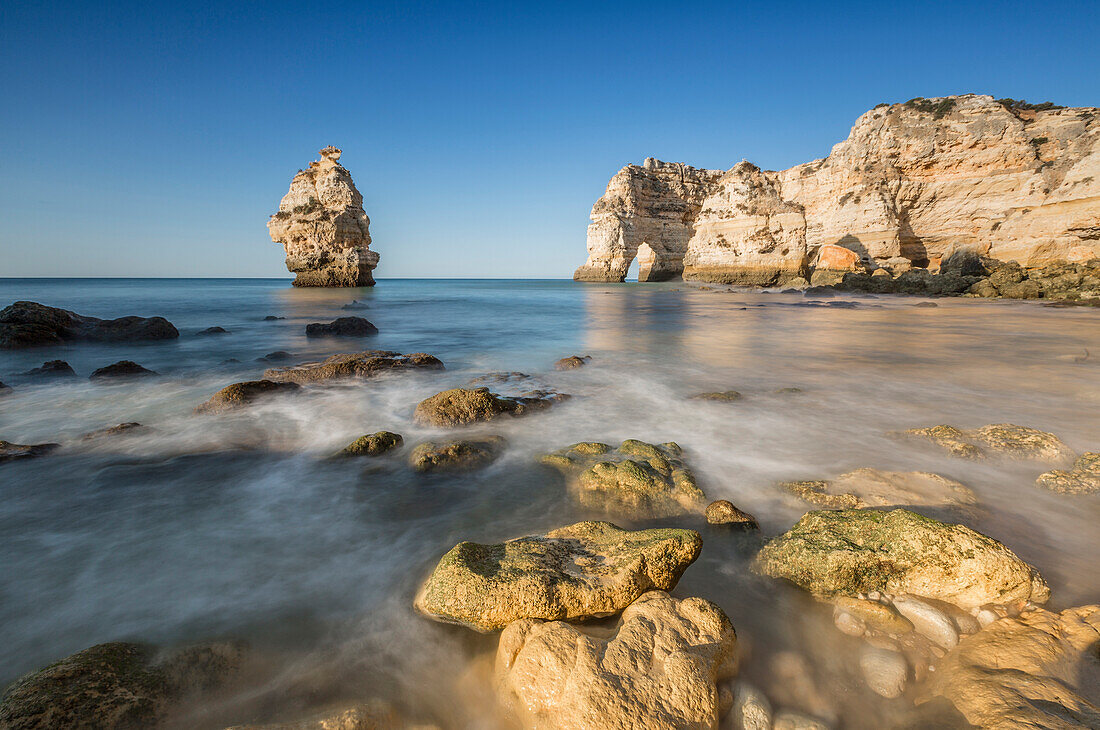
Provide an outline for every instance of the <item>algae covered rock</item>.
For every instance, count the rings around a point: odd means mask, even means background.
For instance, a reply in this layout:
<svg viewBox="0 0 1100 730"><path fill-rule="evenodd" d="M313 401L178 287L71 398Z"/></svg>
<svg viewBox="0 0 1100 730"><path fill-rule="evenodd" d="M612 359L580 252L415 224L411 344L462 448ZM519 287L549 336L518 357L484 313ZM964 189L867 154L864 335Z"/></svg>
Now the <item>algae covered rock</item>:
<svg viewBox="0 0 1100 730"><path fill-rule="evenodd" d="M985 458L992 453L1019 459L1030 459L1058 463L1071 462L1075 457L1074 452L1054 434L1015 424L993 424L974 429L965 430L946 425L905 430L905 435L926 439L940 446L955 456L973 459Z"/></svg>
<svg viewBox="0 0 1100 730"><path fill-rule="evenodd" d="M191 693L215 688L239 670L246 650L242 644L233 642L205 644L163 654L144 644L115 642L97 645L72 655L24 677L9 687L0 704L0 726L8 730L99 730L103 728L125 730L155 727L173 701Z"/></svg>
<svg viewBox="0 0 1100 730"><path fill-rule="evenodd" d="M844 509L891 506L956 507L974 504L977 500L973 492L961 483L933 473L925 472L900 472L861 468L829 480L815 480L781 483L781 487L810 503L822 507Z"/></svg>
<svg viewBox="0 0 1100 730"><path fill-rule="evenodd" d="M418 424L445 427L490 421L504 415L519 416L547 408L568 396L536 390L525 396L503 396L493 393L486 387L474 388L456 388L438 393L420 402L414 411L414 419Z"/></svg>
<svg viewBox="0 0 1100 730"><path fill-rule="evenodd" d="M410 456L410 464L416 472L455 472L470 471L482 468L494 462L502 453L506 444L505 439L499 436L487 436L479 439L457 440L442 442L427 441L416 446Z"/></svg>
<svg viewBox="0 0 1100 730"><path fill-rule="evenodd" d="M1094 452L1084 452L1074 463L1070 470L1051 470L1040 475L1035 482L1040 486L1060 494L1092 494L1100 490L1100 453Z"/></svg>
<svg viewBox="0 0 1100 730"><path fill-rule="evenodd" d="M236 383L226 387L216 393L207 401L196 407L195 412L209 414L238 409L270 397L277 395L297 392L301 388L297 384L288 382L275 382L267 380L259 380Z"/></svg>
<svg viewBox="0 0 1100 730"><path fill-rule="evenodd" d="M137 432L148 430L148 428L137 422L125 422L113 426L100 429L85 433L81 437L81 441L90 441L108 437L124 435L131 435Z"/></svg>
<svg viewBox="0 0 1100 730"><path fill-rule="evenodd" d="M60 448L60 444L56 443L48 443L29 445L11 443L11 442L0 440L0 463L22 459L33 458L42 456Z"/></svg>
<svg viewBox="0 0 1100 730"><path fill-rule="evenodd" d="M293 382L301 384L335 379L372 377L389 371L424 370L432 371L445 369L443 363L433 356L426 353L415 353L403 355L392 351L373 350L354 353L343 353L334 355L321 362L308 362L292 367L274 368L264 371L264 379L279 382Z"/></svg>
<svg viewBox="0 0 1100 730"><path fill-rule="evenodd" d="M997 541L961 525L941 522L903 509L888 511L852 509L809 512L789 531L767 543L756 558L755 569L767 575L788 580L817 596L854 595L871 591L912 594L938 599L969 609L988 603L1005 603L1017 600L1046 601L1050 591L1038 572Z"/></svg>
<svg viewBox="0 0 1100 730"><path fill-rule="evenodd" d="M522 537L499 544L460 543L443 556L416 596L414 604L419 611L438 620L464 624L482 631L497 630L518 619L575 620L606 616L620 611L649 589L672 590L687 567L698 557L702 542L696 531L677 529L624 530L608 522L582 522L548 532L545 536Z"/></svg>
<svg viewBox="0 0 1100 730"><path fill-rule="evenodd" d="M715 728L725 707L716 683L734 674L737 647L735 631L727 616L714 603L695 597L678 600L661 591L649 591L628 606L613 629L596 631L560 621L521 620L509 625L501 635L496 662L496 681L500 703L526 728L557 728L563 730L598 728Z"/></svg>
<svg viewBox="0 0 1100 730"><path fill-rule="evenodd" d="M743 396L740 392L733 390L726 390L728 391L708 392L701 393L691 396L691 400L703 400L717 402L732 402L741 400Z"/></svg>
<svg viewBox="0 0 1100 730"><path fill-rule="evenodd" d="M380 431L375 433L362 436L343 449L339 455L344 456L363 456L374 457L379 456L399 447L403 444L403 437L399 434L387 431Z"/></svg>
<svg viewBox="0 0 1100 730"><path fill-rule="evenodd" d="M573 355L559 360L554 365L555 370L569 370L581 368L586 365L591 358L590 356L577 356Z"/></svg>
<svg viewBox="0 0 1100 730"><path fill-rule="evenodd" d="M1002 730L1100 728L1100 656L1096 653L1100 638L1100 605L1087 605L1055 613L1042 609L1028 610L1014 618L1008 617L995 621L978 633L964 640L941 660L925 688L926 699L937 696L948 698L972 726Z"/></svg>
<svg viewBox="0 0 1100 730"><path fill-rule="evenodd" d="M684 461L682 449L676 443L652 444L628 438L616 449L598 442L583 442L541 457L540 461L563 472L569 480L569 489L576 501L588 508L614 515L621 515L637 519L667 517L691 513L702 513L706 505L705 496Z"/></svg>

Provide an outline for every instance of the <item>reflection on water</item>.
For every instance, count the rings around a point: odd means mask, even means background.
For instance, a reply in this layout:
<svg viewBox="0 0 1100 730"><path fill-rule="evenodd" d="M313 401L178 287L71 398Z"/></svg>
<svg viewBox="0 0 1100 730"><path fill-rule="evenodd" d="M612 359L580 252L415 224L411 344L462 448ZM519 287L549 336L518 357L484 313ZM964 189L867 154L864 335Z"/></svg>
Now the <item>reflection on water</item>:
<svg viewBox="0 0 1100 730"><path fill-rule="evenodd" d="M887 438L888 431L923 425L1016 422L1055 432L1077 451L1100 447L1100 312L1048 308L1033 303L942 300L923 308L913 299L862 297L814 301L795 295L698 291L677 283L602 286L558 282L384 281L372 290L296 290L279 281L0 281L0 304L26 298L98 316L164 314L181 329L179 341L136 345L84 345L0 354L0 379L16 388L0 402L0 438L21 443L65 441L66 449L45 459L0 465L0 539L6 548L0 594L1 681L97 642L126 638L168 643L222 636L245 637L264 660L265 672L182 726L216 727L352 697L386 697L443 726L495 727L483 658L492 654L494 638L420 619L409 607L417 584L441 553L460 540L497 541L590 517L567 500L560 476L535 465L534 455L581 440L675 440L683 446L709 498L727 498L759 518L766 536L784 530L807 508L774 487L779 479L826 478L859 467L935 471L968 484L980 497L971 525L1001 540L1044 572L1057 608L1097 600L1100 498L1068 498L1035 488L1039 464L957 461L921 445ZM719 602L736 625L744 656L742 669L780 705L834 718L841 727L884 727L900 709L863 689L853 669L854 641L832 629L828 613L795 590L753 576L747 569L760 537L714 533L695 518L677 521L703 531L704 551L675 592ZM411 423L418 400L496 369L524 371L575 398L550 411L480 429L509 439L507 455L485 471L463 476L415 476L400 457L373 462L323 458L362 434L386 428L403 434L408 444L440 433ZM284 349L305 360L365 347L432 352L449 370L325 388L222 417L193 417L192 408L226 383L261 376L264 353ZM360 341L304 338L305 323L361 315L378 325L380 335ZM119 359L134 359L163 377L113 386L90 386L91 370ZM82 378L38 384L17 374L50 359L67 359ZM112 439L72 443L86 431L135 420L151 429ZM687 400L695 392L721 389L742 391L744 399L731 404ZM585 369L555 373L553 361L570 353L594 357ZM231 330L225 337L194 336L213 324Z"/></svg>

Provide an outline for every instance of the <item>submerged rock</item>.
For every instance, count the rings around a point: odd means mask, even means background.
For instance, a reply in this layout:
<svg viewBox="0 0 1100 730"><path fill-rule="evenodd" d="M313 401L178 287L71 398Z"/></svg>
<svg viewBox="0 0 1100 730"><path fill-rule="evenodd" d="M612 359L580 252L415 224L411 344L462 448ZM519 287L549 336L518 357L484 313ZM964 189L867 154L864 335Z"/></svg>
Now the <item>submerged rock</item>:
<svg viewBox="0 0 1100 730"><path fill-rule="evenodd" d="M990 452L1020 459L1031 459L1057 463L1071 462L1075 457L1074 452L1055 435L1032 428L1013 424L993 424L974 429L965 430L946 425L905 430L906 435L926 439L940 446L955 456L973 459L985 458Z"/></svg>
<svg viewBox="0 0 1100 730"><path fill-rule="evenodd" d="M53 730L64 728L73 730L132 729L156 727L174 702L194 693L215 688L229 679L238 671L243 661L245 649L240 643L217 643L194 646L164 654L147 645L116 642L93 646L25 676L9 688L0 704L0 727L12 730Z"/></svg>
<svg viewBox="0 0 1100 730"><path fill-rule="evenodd" d="M27 347L62 344L68 342L88 341L111 342L170 339L177 338L179 334L175 327L164 318L129 316L111 320L104 320L28 301L18 301L0 311L0 349L14 349Z"/></svg>
<svg viewBox="0 0 1100 730"><path fill-rule="evenodd" d="M708 524L725 526L743 529L758 529L759 525L755 517L741 510L728 500L717 500L706 506L705 515Z"/></svg>
<svg viewBox="0 0 1100 730"><path fill-rule="evenodd" d="M280 722L272 724L231 726L225 730L399 730L412 726L407 725L393 706L383 701L370 701L370 702L321 711L305 718L290 722ZM429 729L419 725L424 730Z"/></svg>
<svg viewBox="0 0 1100 730"><path fill-rule="evenodd" d="M26 371L24 375L40 378L71 377L76 377L76 374L72 367L66 361L60 360L45 361L42 366Z"/></svg>
<svg viewBox="0 0 1100 730"><path fill-rule="evenodd" d="M287 270L296 274L294 286L354 287L375 285L371 271L377 266L379 254L370 250L369 220L363 208L363 200L349 173L339 162L342 150L329 146L320 150L321 160L310 163L307 169L299 171L292 180L288 193L280 200L279 209L267 223L272 240L285 246Z"/></svg>
<svg viewBox="0 0 1100 730"><path fill-rule="evenodd" d="M853 596L870 591L913 594L932 597L969 609L988 603L1005 603L1017 600L1046 601L1050 592L1040 574L999 542L962 525L946 523L899 508L891 511L851 510L807 512L791 530L767 543L756 558L755 569L769 576L786 579L814 594L824 596L842 595Z"/></svg>
<svg viewBox="0 0 1100 730"><path fill-rule="evenodd" d="M1100 453L1094 452L1084 452L1074 463L1070 470L1054 470L1043 473L1036 480L1037 485L1058 493L1082 495L1095 493L1100 490Z"/></svg>
<svg viewBox="0 0 1100 730"><path fill-rule="evenodd" d="M443 363L436 358L426 353L414 353L406 355L390 351L372 350L355 353L345 353L334 355L321 362L308 362L291 367L269 369L264 372L264 379L280 382L293 382L301 384L333 379L372 377L384 372L407 370L444 370Z"/></svg>
<svg viewBox="0 0 1100 730"><path fill-rule="evenodd" d="M312 323L306 325L306 337L334 336L360 337L377 334L378 330L373 324L364 318L358 317L340 317L328 323Z"/></svg>
<svg viewBox="0 0 1100 730"><path fill-rule="evenodd" d="M576 369L584 366L592 358L589 356L577 356L573 355L559 360L554 365L555 370L567 370Z"/></svg>
<svg viewBox="0 0 1100 730"><path fill-rule="evenodd" d="M22 445L0 440L0 463L22 459L34 458L45 455L56 449L60 448L60 444L56 443L47 443L31 445Z"/></svg>
<svg viewBox="0 0 1100 730"><path fill-rule="evenodd" d="M205 336L227 334L230 332L222 327L218 326L212 326L201 331L197 333L197 336Z"/></svg>
<svg viewBox="0 0 1100 730"><path fill-rule="evenodd" d="M362 436L339 452L341 456L363 456L374 457L382 455L403 445L403 437L399 434L387 431L380 431L375 433Z"/></svg>
<svg viewBox="0 0 1100 730"><path fill-rule="evenodd" d="M148 428L137 422L125 422L114 426L88 432L82 435L81 440L88 441L106 437L132 433L135 431L147 430Z"/></svg>
<svg viewBox="0 0 1100 730"><path fill-rule="evenodd" d="M550 407L554 403L568 398L568 396L544 391L534 391L528 396L501 396L493 393L485 387L471 389L458 388L440 392L420 402L414 411L414 419L418 424L445 427L490 421L504 415L520 416Z"/></svg>
<svg viewBox="0 0 1100 730"><path fill-rule="evenodd" d="M5 385L4 383L0 382L0 397L12 394L13 390L10 386Z"/></svg>
<svg viewBox="0 0 1100 730"><path fill-rule="evenodd" d="M690 397L694 400L703 400L723 402L731 402L741 400L743 396L740 392L733 390L716 392L709 392L699 393Z"/></svg>
<svg viewBox="0 0 1100 730"><path fill-rule="evenodd" d="M1002 730L1100 728L1100 656L1096 653L1100 638L1100 605L1088 605L1055 613L1042 609L1027 610L1016 618L1003 618L963 641L940 661L924 690L926 697L942 696L950 700L972 726Z"/></svg>
<svg viewBox="0 0 1100 730"><path fill-rule="evenodd" d="M718 606L701 598L676 599L661 591L649 591L628 606L613 630L593 630L560 621L521 620L507 626L501 635L496 662L496 681L501 704L515 715L522 727L587 730L591 728L715 728L724 709L717 683L735 672L736 636L731 622Z"/></svg>
<svg viewBox="0 0 1100 730"><path fill-rule="evenodd" d="M855 508L893 506L955 507L974 504L977 500L973 492L961 483L933 473L925 472L898 472L861 468L829 480L816 480L781 483L781 487L812 504L828 508L850 509Z"/></svg>
<svg viewBox="0 0 1100 730"><path fill-rule="evenodd" d="M461 543L445 554L418 592L414 604L418 611L438 620L463 624L482 631L497 630L518 619L578 620L616 614L649 589L672 590L687 567L698 557L702 542L696 531L677 529L624 530L608 522L582 522L548 532L545 536L522 537L499 544Z"/></svg>
<svg viewBox="0 0 1100 730"><path fill-rule="evenodd" d="M216 393L207 401L197 406L194 413L205 414L212 414L240 408L272 396L297 392L301 388L297 384L285 382L275 382L268 380L238 382L226 387Z"/></svg>
<svg viewBox="0 0 1100 730"><path fill-rule="evenodd" d="M292 353L280 350L271 352L262 357L256 359L261 362L282 362L293 358Z"/></svg>
<svg viewBox="0 0 1100 730"><path fill-rule="evenodd" d="M628 439L615 450L605 443L583 442L539 458L541 462L558 469L566 475L571 493L579 503L591 509L630 517L636 519L674 516L691 513L702 513L706 505L704 492L697 485L694 476L685 464L681 448L676 443L654 444Z"/></svg>
<svg viewBox="0 0 1100 730"><path fill-rule="evenodd" d="M154 371L150 370L132 361L124 360L95 370L89 377L90 380L106 380L155 376L159 374Z"/></svg>
<svg viewBox="0 0 1100 730"><path fill-rule="evenodd" d="M412 451L409 461L413 469L418 472L455 472L470 471L482 468L494 462L502 453L506 444L505 439L499 436L488 436L478 439L437 442L430 441L419 444Z"/></svg>

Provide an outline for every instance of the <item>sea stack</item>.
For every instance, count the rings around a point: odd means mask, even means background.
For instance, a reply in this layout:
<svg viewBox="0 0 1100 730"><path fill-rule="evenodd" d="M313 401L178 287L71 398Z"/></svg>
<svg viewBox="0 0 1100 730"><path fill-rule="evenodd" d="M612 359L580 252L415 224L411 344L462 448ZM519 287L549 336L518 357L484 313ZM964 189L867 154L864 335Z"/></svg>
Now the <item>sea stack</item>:
<svg viewBox="0 0 1100 730"><path fill-rule="evenodd" d="M343 287L373 286L375 282L371 272L377 266L379 254L370 250L369 219L363 208L363 200L349 173L339 162L341 150L331 145L320 150L321 160L312 162L307 169L298 171L293 179L288 192L281 200L278 211L269 219L268 226L272 240L283 245L286 252L286 265L289 271L296 274L294 286Z"/></svg>
<svg viewBox="0 0 1100 730"><path fill-rule="evenodd" d="M588 259L573 275L577 281L623 281L632 260L638 259L640 281L674 278L755 286L775 286L810 277L811 271L845 272L853 270L897 272L914 268L937 269L956 249L965 248L992 259L1034 268L1061 261L1084 262L1100 256L1100 108L1066 108L973 94L878 105L859 117L846 140L836 145L828 156L781 171L768 171L744 161L723 172L651 159L619 170L593 208L587 237ZM843 260L837 269L838 253L850 256L858 266Z"/></svg>

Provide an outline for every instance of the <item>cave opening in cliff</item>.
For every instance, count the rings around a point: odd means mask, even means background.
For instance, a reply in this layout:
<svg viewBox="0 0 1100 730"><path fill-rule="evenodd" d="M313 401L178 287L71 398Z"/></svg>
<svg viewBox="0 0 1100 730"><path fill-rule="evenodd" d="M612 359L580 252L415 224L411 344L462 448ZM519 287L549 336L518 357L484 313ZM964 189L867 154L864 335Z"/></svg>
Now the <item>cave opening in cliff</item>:
<svg viewBox="0 0 1100 730"><path fill-rule="evenodd" d="M635 257L630 264L623 281L640 281L639 272L640 265L639 258Z"/></svg>
<svg viewBox="0 0 1100 730"><path fill-rule="evenodd" d="M631 268L628 272L628 278L634 278L639 282L650 281L654 269L654 265L657 261L657 255L653 248L647 243L644 242L639 245L635 260L631 263ZM637 275L632 277L629 272L632 271Z"/></svg>

